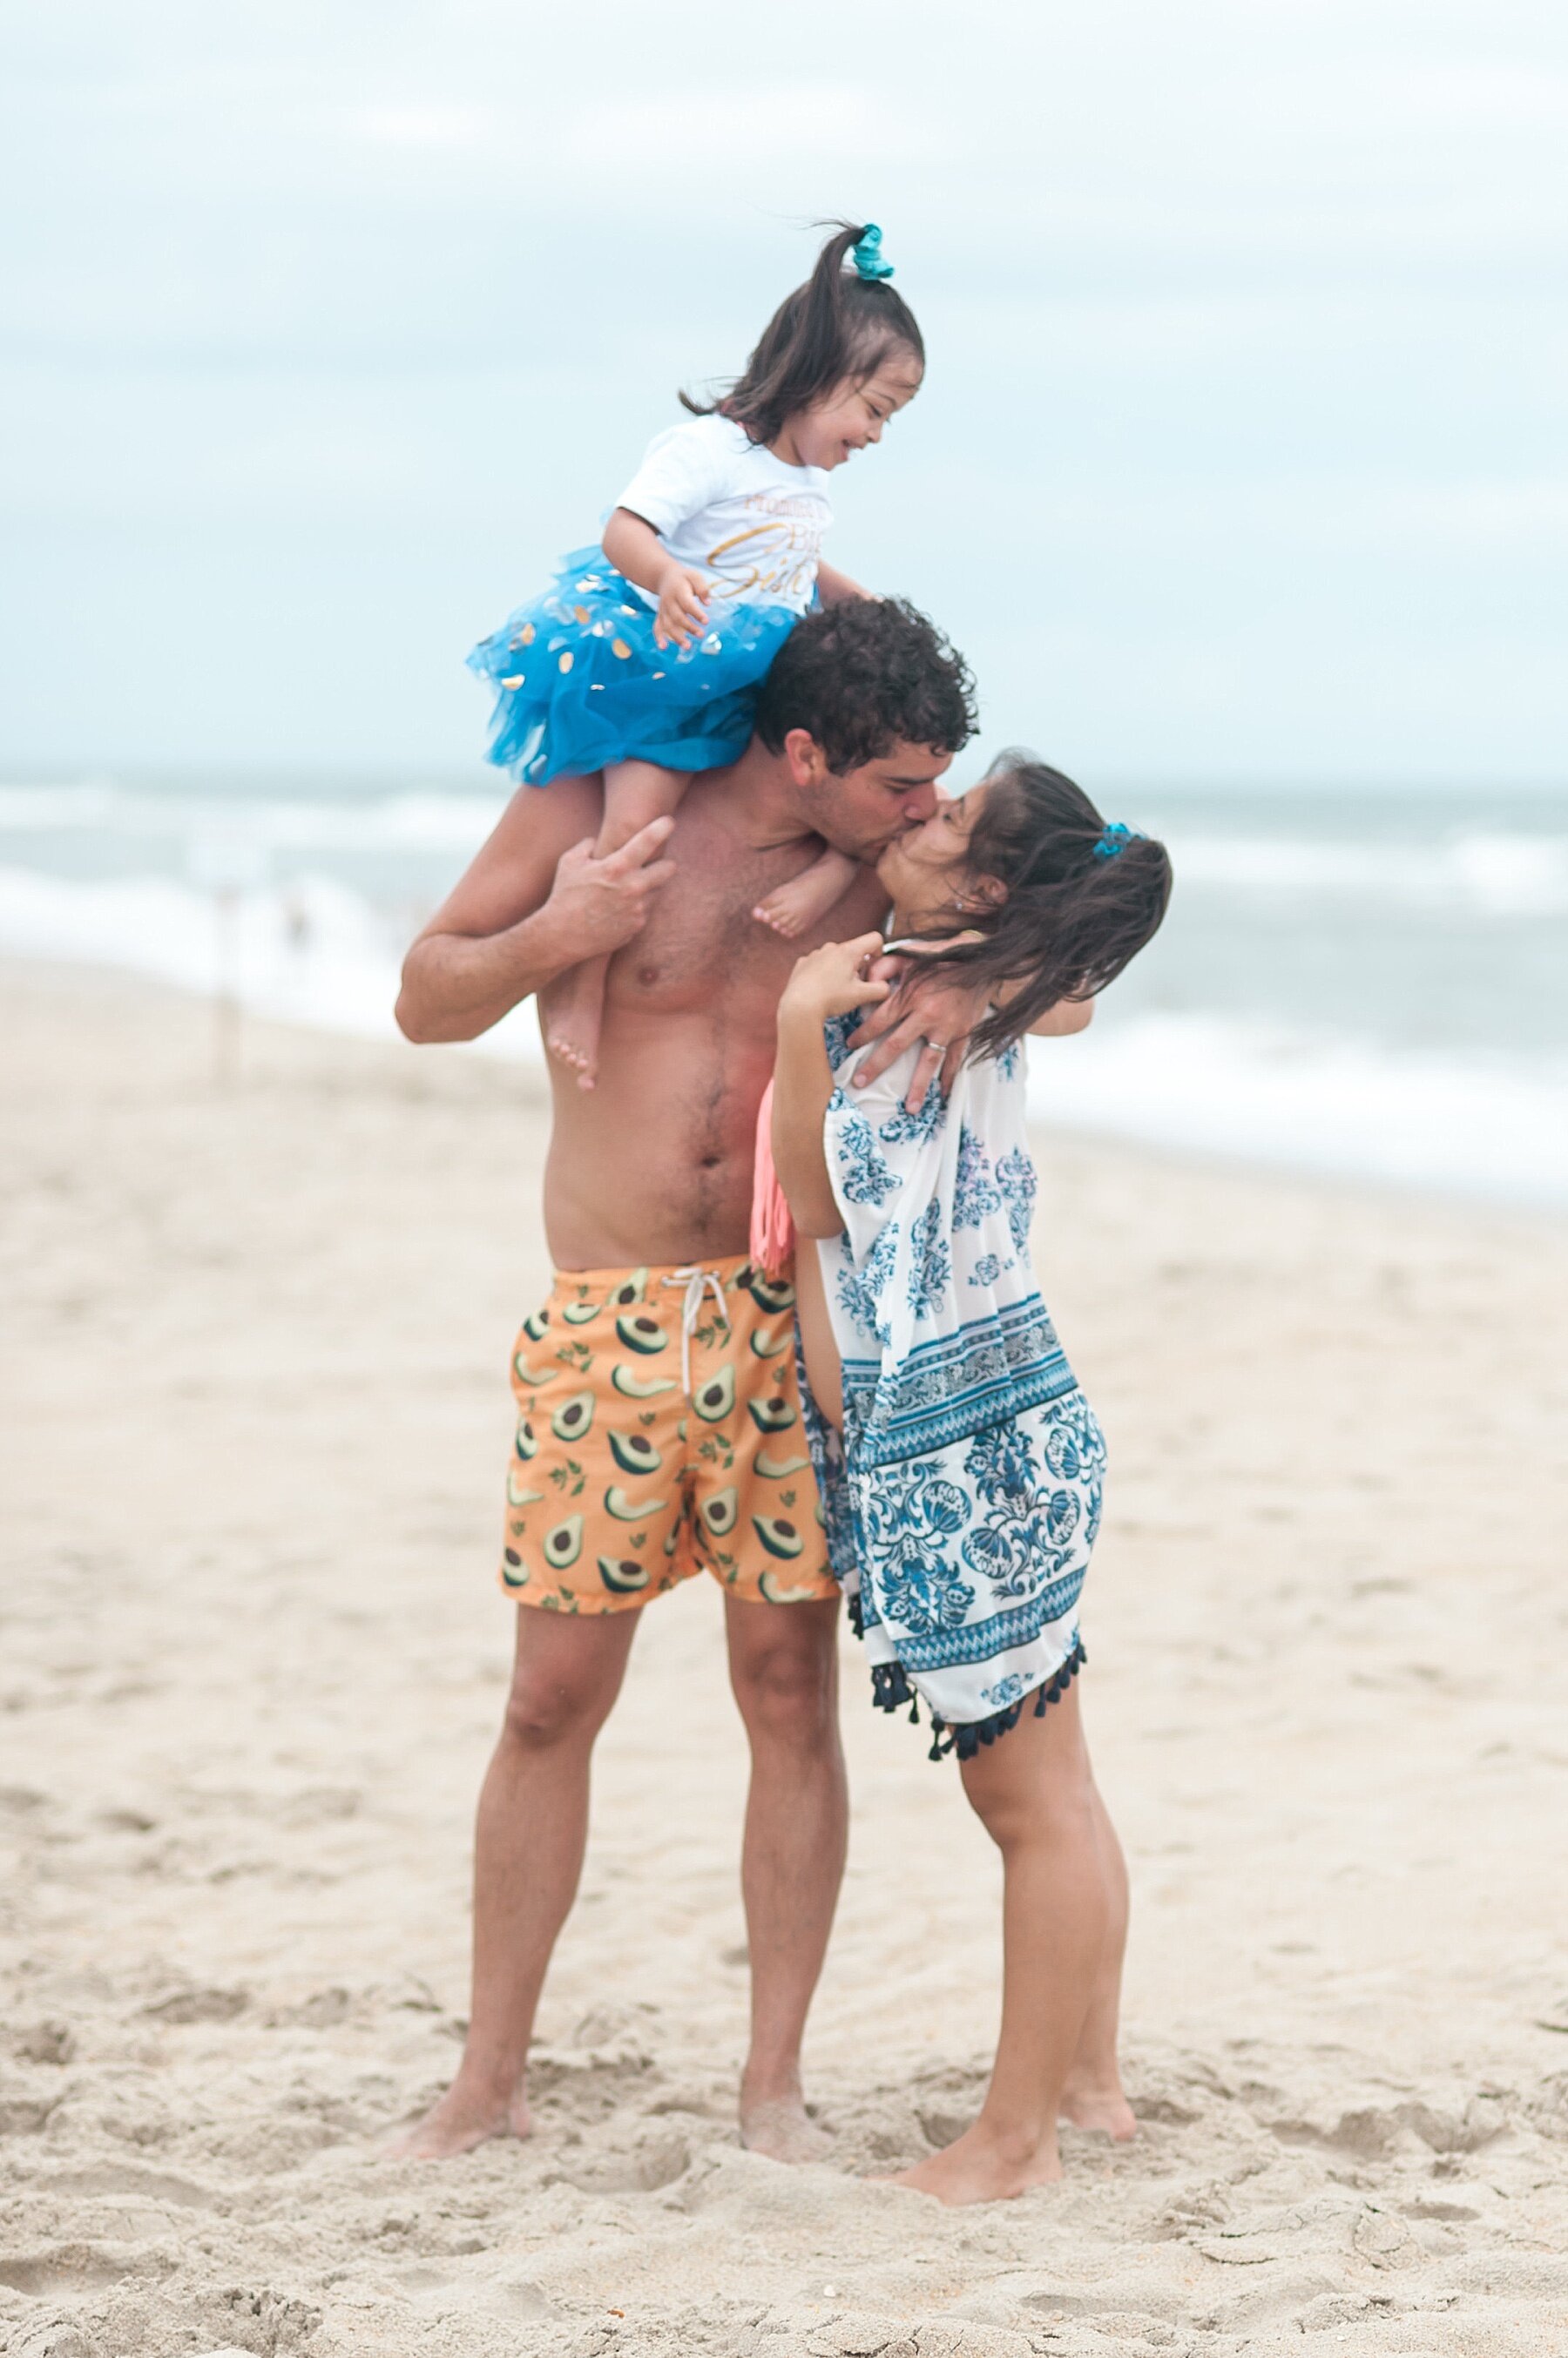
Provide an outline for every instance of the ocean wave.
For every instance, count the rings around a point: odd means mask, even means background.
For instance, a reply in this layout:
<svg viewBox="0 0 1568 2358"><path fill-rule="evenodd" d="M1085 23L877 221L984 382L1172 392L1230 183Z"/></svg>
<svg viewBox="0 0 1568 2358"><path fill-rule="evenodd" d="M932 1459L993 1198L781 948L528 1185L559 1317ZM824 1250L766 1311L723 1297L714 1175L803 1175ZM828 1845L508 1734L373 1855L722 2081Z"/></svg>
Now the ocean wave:
<svg viewBox="0 0 1568 2358"><path fill-rule="evenodd" d="M221 873L210 892L155 875L79 883L16 867L0 867L0 951L13 956L120 968L209 997L222 992L257 1014L367 1038L391 1040L397 1035L393 1013L406 930L351 889L321 876L306 876L284 887L230 888ZM530 1012L519 1010L487 1038L492 1052L532 1058L541 1054Z"/></svg>
<svg viewBox="0 0 1568 2358"><path fill-rule="evenodd" d="M140 790L103 779L67 784L0 784L0 835L94 833L123 836L129 851L153 838L170 838L198 849L206 845L230 846L237 858L329 851L429 850L465 859L481 844L504 808L506 795L411 789L356 799L255 794L178 793Z"/></svg>
<svg viewBox="0 0 1568 2358"><path fill-rule="evenodd" d="M411 787L357 796L277 792L159 791L101 778L58 784L0 784L0 836L83 835L123 838L129 863L156 840L177 847L200 868L227 860L238 870L287 871L314 852L340 856L429 853L460 863L477 849L505 807L506 792ZM1413 808L1402 831L1382 806L1370 812L1364 834L1282 834L1245 826L1224 832L1173 816L1166 832L1183 889L1220 890L1260 901L1315 898L1498 917L1568 914L1568 830L1545 821L1538 827L1446 827Z"/></svg>
<svg viewBox="0 0 1568 2358"><path fill-rule="evenodd" d="M1488 1064L1459 1057L1395 1054L1353 1039L1192 1014L1119 1015L1112 1001L1081 1036L1033 1044L1031 1089L1034 1110L1050 1122L1216 1154L1534 1204L1568 1206L1568 1071L1548 1060ZM131 969L201 994L224 990L259 1014L372 1038L390 1039L404 935L392 917L342 884L319 877L221 895L155 876L82 884L14 867L0 869L0 952ZM523 1008L475 1046L482 1053L535 1060L541 1053L531 1011Z"/></svg>
<svg viewBox="0 0 1568 2358"><path fill-rule="evenodd" d="M1265 896L1338 897L1418 909L1500 916L1568 913L1568 834L1471 829L1439 837L1394 838L1382 832L1361 839L1190 834L1173 827L1168 837L1180 883Z"/></svg>
<svg viewBox="0 0 1568 2358"><path fill-rule="evenodd" d="M1568 1205L1568 1065L1550 1060L1486 1063L1452 1056L1388 1053L1369 1043L1285 1027L1242 1023L1200 1015L1150 1014L1121 1022L1107 1016L1073 1039L1033 1044L1031 1106L1045 1120L1186 1149L1307 1170L1554 1206Z"/></svg>

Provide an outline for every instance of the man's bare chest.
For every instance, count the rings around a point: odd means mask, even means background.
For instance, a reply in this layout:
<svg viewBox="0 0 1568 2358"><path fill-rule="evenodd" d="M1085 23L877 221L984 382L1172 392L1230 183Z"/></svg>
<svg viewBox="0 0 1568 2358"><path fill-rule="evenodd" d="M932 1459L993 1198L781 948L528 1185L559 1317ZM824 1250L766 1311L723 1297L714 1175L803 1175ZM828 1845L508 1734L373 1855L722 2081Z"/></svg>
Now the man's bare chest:
<svg viewBox="0 0 1568 2358"><path fill-rule="evenodd" d="M660 894L642 932L616 956L611 976L611 997L647 1008L687 1008L758 997L771 1006L781 993L797 957L819 942L866 931L876 923L884 900L870 870L823 923L795 941L784 941L755 917L753 911L770 891L807 865L815 850L797 844L758 849L703 831L683 841L679 828L669 848L677 873Z"/></svg>

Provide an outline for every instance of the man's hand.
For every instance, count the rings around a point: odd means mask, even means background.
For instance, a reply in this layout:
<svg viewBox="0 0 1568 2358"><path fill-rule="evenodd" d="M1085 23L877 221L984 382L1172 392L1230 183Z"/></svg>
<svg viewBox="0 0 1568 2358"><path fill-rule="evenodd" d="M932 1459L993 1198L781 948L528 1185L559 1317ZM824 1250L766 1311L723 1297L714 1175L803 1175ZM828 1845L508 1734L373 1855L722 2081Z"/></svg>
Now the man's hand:
<svg viewBox="0 0 1568 2358"><path fill-rule="evenodd" d="M911 1045L924 1041L903 1102L910 1114L919 1113L933 1079L939 1077L944 1097L949 1093L961 1065L968 1035L988 1011L986 987L941 969L923 969L919 952L904 952L884 957L871 969L874 975L895 985L883 1005L861 1022L849 1044L852 1049L871 1041L877 1044L858 1067L851 1086L864 1087L888 1070Z"/></svg>
<svg viewBox="0 0 1568 2358"><path fill-rule="evenodd" d="M585 960L615 950L633 936L646 922L654 896L676 875L676 862L658 856L673 830L675 820L666 816L654 819L617 849L600 859L595 857L592 838L579 842L561 854L546 908L550 917Z"/></svg>
<svg viewBox="0 0 1568 2358"><path fill-rule="evenodd" d="M662 649L673 642L684 650L691 639L707 626L708 583L700 571L672 562L662 570L657 582L658 600L654 627L655 644Z"/></svg>

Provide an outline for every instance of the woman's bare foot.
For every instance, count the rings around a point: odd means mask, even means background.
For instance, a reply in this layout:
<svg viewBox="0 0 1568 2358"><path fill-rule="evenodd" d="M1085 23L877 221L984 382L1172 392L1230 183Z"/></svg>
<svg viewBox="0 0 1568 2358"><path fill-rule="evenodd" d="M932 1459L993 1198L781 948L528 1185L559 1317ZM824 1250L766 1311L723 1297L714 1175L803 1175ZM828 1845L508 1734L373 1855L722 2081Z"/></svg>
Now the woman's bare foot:
<svg viewBox="0 0 1568 2358"><path fill-rule="evenodd" d="M1112 2082L1108 2087L1068 2086L1064 2089L1059 2105L1059 2116L1080 2129L1102 2133L1118 2142L1132 2141L1139 2132L1136 2118L1119 2083Z"/></svg>
<svg viewBox="0 0 1568 2358"><path fill-rule="evenodd" d="M548 1053L577 1075L579 1087L588 1091L595 1087L607 960L600 957L569 968L548 985L539 997Z"/></svg>
<svg viewBox="0 0 1568 2358"><path fill-rule="evenodd" d="M1060 2180L1062 2169L1054 2128L1033 2139L993 2130L980 2120L946 2147L888 2180L930 2195L951 2206L1014 2198L1033 2187Z"/></svg>
<svg viewBox="0 0 1568 2358"><path fill-rule="evenodd" d="M795 939L826 915L841 898L857 873L858 864L843 854L829 852L774 890L751 912L754 918L787 939Z"/></svg>
<svg viewBox="0 0 1568 2358"><path fill-rule="evenodd" d="M440 2100L412 2127L395 2136L384 2148L387 2158L448 2158L469 2151L490 2139L510 2135L521 2138L531 2134L531 2119L524 2093L518 2089L510 2097L499 2095L491 2088L466 2088L460 2075Z"/></svg>

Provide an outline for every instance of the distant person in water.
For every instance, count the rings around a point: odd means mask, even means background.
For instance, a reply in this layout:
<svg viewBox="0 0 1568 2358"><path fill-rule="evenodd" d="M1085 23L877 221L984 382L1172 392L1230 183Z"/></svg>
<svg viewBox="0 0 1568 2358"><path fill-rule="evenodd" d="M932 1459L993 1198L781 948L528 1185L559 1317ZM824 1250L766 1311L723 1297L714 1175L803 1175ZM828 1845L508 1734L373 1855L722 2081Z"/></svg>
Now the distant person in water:
<svg viewBox="0 0 1568 2358"><path fill-rule="evenodd" d="M850 1037L865 1011L888 996L882 932L813 950L799 960L780 1004L771 1140L777 1176L804 1240L795 1262L814 1447L834 1561L866 1647L878 1705L928 1713L934 1758L956 1753L968 1799L1002 1854L1004 1983L1000 2042L979 2119L954 2143L903 2174L903 2182L955 2203L994 2199L1058 2176L1057 2115L1125 2138L1135 2127L1119 2080L1116 2026L1129 1898L1121 1851L1091 1772L1080 1720L1078 1601L1100 1517L1104 1442L1040 1296L1028 1255L1035 1177L1025 1130L1025 1031L1072 1031L1162 922L1172 878L1164 848L1102 817L1072 782L1033 759L1013 754L881 855L887 933L975 996L969 1052L948 1097L933 1084L913 1116L905 1100L914 1050L874 1075Z"/></svg>
<svg viewBox="0 0 1568 2358"><path fill-rule="evenodd" d="M870 445L921 387L925 351L913 313L892 287L876 224L843 225L825 243L812 275L773 314L739 381L710 408L681 397L694 417L656 436L596 544L567 556L549 590L515 611L469 659L497 691L489 757L534 787L592 774L603 788L595 855L603 860L656 817L674 813L694 775L731 767L749 742L759 687L779 647L807 610L866 594L818 556L831 517L829 474ZM751 914L789 939L803 935L843 896L857 874L852 853L805 838L794 871L769 887ZM568 967L541 995L547 1047L589 1087L594 1085L606 973L601 956Z"/></svg>

